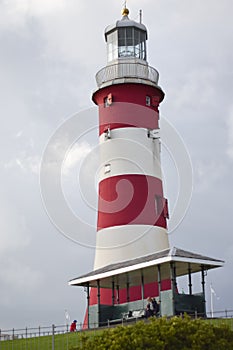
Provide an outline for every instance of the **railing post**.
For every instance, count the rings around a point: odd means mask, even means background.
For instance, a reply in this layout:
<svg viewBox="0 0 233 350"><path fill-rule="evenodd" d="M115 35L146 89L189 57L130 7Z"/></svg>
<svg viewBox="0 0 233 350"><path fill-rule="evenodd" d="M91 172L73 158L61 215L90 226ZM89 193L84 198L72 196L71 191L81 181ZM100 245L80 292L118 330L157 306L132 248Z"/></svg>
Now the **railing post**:
<svg viewBox="0 0 233 350"><path fill-rule="evenodd" d="M89 330L90 326L90 292L89 281L87 284L87 327Z"/></svg>
<svg viewBox="0 0 233 350"><path fill-rule="evenodd" d="M55 350L55 326L53 323L52 328L52 350Z"/></svg>
<svg viewBox="0 0 233 350"><path fill-rule="evenodd" d="M205 272L203 264L201 268L202 270L201 269L201 274L202 282L201 280L202 288L203 297L204 309L204 317L206 317L206 303L205 288Z"/></svg>
<svg viewBox="0 0 233 350"><path fill-rule="evenodd" d="M159 265L157 266L158 272L157 278L158 280L158 286L159 302L159 316L162 316L161 307L162 307L161 302L161 291L162 287L161 284L161 266Z"/></svg>
<svg viewBox="0 0 233 350"><path fill-rule="evenodd" d="M144 279L143 270L141 270L141 292L142 306L144 310Z"/></svg>

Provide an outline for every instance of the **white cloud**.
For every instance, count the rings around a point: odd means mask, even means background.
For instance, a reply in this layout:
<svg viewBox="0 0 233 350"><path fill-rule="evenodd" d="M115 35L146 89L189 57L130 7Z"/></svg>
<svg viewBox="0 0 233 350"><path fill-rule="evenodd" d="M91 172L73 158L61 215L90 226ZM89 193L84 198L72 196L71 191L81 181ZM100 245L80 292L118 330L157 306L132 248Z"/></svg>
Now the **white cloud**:
<svg viewBox="0 0 233 350"><path fill-rule="evenodd" d="M29 18L32 17L40 18L42 16L49 15L53 15L59 11L63 11L66 5L66 0L48 0L44 1L36 0L3 0L0 5L0 10L1 27L5 29L10 29L10 30L25 26Z"/></svg>
<svg viewBox="0 0 233 350"><path fill-rule="evenodd" d="M39 173L40 165L40 161L41 161L40 157L36 155L34 156L20 155L20 156L16 158L2 164L4 168L4 169L8 170L16 168L18 168L22 171L26 173L30 173L36 175L40 174Z"/></svg>
<svg viewBox="0 0 233 350"><path fill-rule="evenodd" d="M15 138L20 138L23 134L23 130L19 130L15 135Z"/></svg>
<svg viewBox="0 0 233 350"><path fill-rule="evenodd" d="M195 165L194 171L195 177L195 190L199 192L207 192L216 187L216 182L224 176L225 172L225 168L224 164L220 164L222 163L215 160L217 159L210 159L207 161L197 161Z"/></svg>
<svg viewBox="0 0 233 350"><path fill-rule="evenodd" d="M62 168L62 174L66 176L70 175L70 171L71 173L77 166L86 156L91 150L91 146L86 142L85 141L79 144L74 144L74 146L67 152L66 157L64 160Z"/></svg>
<svg viewBox="0 0 233 350"><path fill-rule="evenodd" d="M15 7L20 11L25 14L36 16L41 16L51 14L53 15L58 12L63 11L67 4L67 1L63 0L48 0L44 1L38 0L19 0L21 1L15 0L11 0L11 5Z"/></svg>
<svg viewBox="0 0 233 350"><path fill-rule="evenodd" d="M32 34L32 25L36 23L36 27L34 30L38 32L44 43L44 52L41 52L41 56L46 60L51 59L59 60L64 62L81 63L82 61L83 66L90 64L94 65L93 56L96 52L101 53L105 50L99 51L99 43L102 41L104 49L104 45L100 31L96 41L92 39L97 35L93 31L91 24L94 20L96 16L95 6L98 12L99 4L92 4L90 12L90 6L87 2L71 0L67 1L63 0L4 0L0 6L0 29L11 32L15 32L20 36L30 37ZM83 18L87 18L86 22ZM103 12L101 15L104 16Z"/></svg>
<svg viewBox="0 0 233 350"><path fill-rule="evenodd" d="M30 242L30 236L27 227L25 217L21 214L19 214L12 204L13 203L8 203L7 199L2 199L0 205L1 210L0 223L0 251L1 255L6 255L10 252L27 247Z"/></svg>
<svg viewBox="0 0 233 350"><path fill-rule="evenodd" d="M185 79L185 80L181 87L176 92L177 95L175 99L176 107L178 108L182 107L197 108L197 103L200 109L200 105L209 105L209 102L214 100L215 95L215 91L214 87L216 83L216 78L217 78L216 74L213 69L206 67L197 69L188 73L186 77L185 76L181 78L182 80ZM201 93L199 92L201 88Z"/></svg>

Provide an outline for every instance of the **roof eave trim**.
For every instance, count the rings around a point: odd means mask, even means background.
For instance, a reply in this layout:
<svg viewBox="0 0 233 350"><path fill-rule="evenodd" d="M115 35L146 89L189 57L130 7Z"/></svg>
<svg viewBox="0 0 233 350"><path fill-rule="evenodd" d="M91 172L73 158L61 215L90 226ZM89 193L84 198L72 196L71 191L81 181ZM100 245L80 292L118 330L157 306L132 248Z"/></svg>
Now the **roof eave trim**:
<svg viewBox="0 0 233 350"><path fill-rule="evenodd" d="M178 262L191 263L201 265L220 267L224 265L224 261L207 260L190 258L182 257L166 256L168 257L165 257L154 260L147 262L140 263L138 264L125 267L101 273L98 273L94 275L81 278L74 279L69 281L68 284L71 285L79 285L93 281L98 280L99 278L99 280L110 277L116 275L125 273L130 272L134 270L144 269L144 268L158 265L163 263L175 261Z"/></svg>

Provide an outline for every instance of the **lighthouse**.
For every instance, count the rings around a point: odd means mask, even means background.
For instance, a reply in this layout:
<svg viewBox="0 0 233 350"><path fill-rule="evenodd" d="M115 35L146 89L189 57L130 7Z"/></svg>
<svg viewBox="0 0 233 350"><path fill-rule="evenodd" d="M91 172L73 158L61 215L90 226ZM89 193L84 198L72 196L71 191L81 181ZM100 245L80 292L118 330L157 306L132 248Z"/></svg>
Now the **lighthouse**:
<svg viewBox="0 0 233 350"><path fill-rule="evenodd" d="M167 200L164 198L160 158L159 115L159 105L164 97L164 93L158 85L159 73L153 68L148 65L146 44L148 35L146 27L142 24L129 19L129 10L125 7L122 12L122 19L107 27L105 31L105 38L107 45L107 65L97 73L96 77L98 88L93 95L93 100L99 109L99 128L100 160L98 208L96 251L94 268L97 269L106 265L146 255L168 248L167 222L168 214Z"/></svg>
<svg viewBox="0 0 233 350"><path fill-rule="evenodd" d="M122 18L105 29L105 39L107 47L107 65L96 74L97 87L91 99L98 106L99 116L99 144L98 203L94 268L92 272L69 281L69 285L85 287L87 294L87 309L85 317L85 324L87 328L105 325L109 322L117 322L124 317L137 318L143 316L147 298L155 297L160 306L160 315L170 316L184 312L205 315L205 278L207 270L224 264L221 260L211 258L173 247L169 247L167 224L169 217L168 202L164 195L160 156L161 150L159 124L159 107L164 98L164 93L159 84L159 72L149 65L147 59L147 45L148 33L140 18L139 22L129 19L129 10L125 7L122 12ZM201 272L201 292L197 295L193 295L192 282L192 273ZM188 295L178 293L177 277L188 275Z"/></svg>
<svg viewBox="0 0 233 350"><path fill-rule="evenodd" d="M98 87L92 98L99 110L99 131L100 159L97 230L94 269L151 254L169 248L167 230L168 208L167 201L164 197L160 159L159 114L159 105L164 97L164 93L158 84L159 75L156 69L148 65L147 58L147 28L141 23L130 20L128 8L124 8L122 12L122 18L114 24L107 27L105 31L105 38L107 45L107 65L97 73L96 78ZM117 294L118 302L125 302L127 298L131 301L140 298L140 284ZM147 297L154 294L155 285L151 284L145 286ZM106 295L107 291L102 289L101 294L105 298L105 302L112 302L112 297ZM91 292L91 303L93 298Z"/></svg>

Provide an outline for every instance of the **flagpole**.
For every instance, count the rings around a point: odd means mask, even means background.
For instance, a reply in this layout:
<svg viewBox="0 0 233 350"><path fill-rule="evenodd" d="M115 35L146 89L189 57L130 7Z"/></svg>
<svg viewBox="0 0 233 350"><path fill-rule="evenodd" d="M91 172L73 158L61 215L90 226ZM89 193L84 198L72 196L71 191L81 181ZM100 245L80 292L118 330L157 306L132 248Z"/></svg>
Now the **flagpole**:
<svg viewBox="0 0 233 350"><path fill-rule="evenodd" d="M66 321L66 325L67 327L70 322L70 316L67 309L65 309L65 317Z"/></svg>

